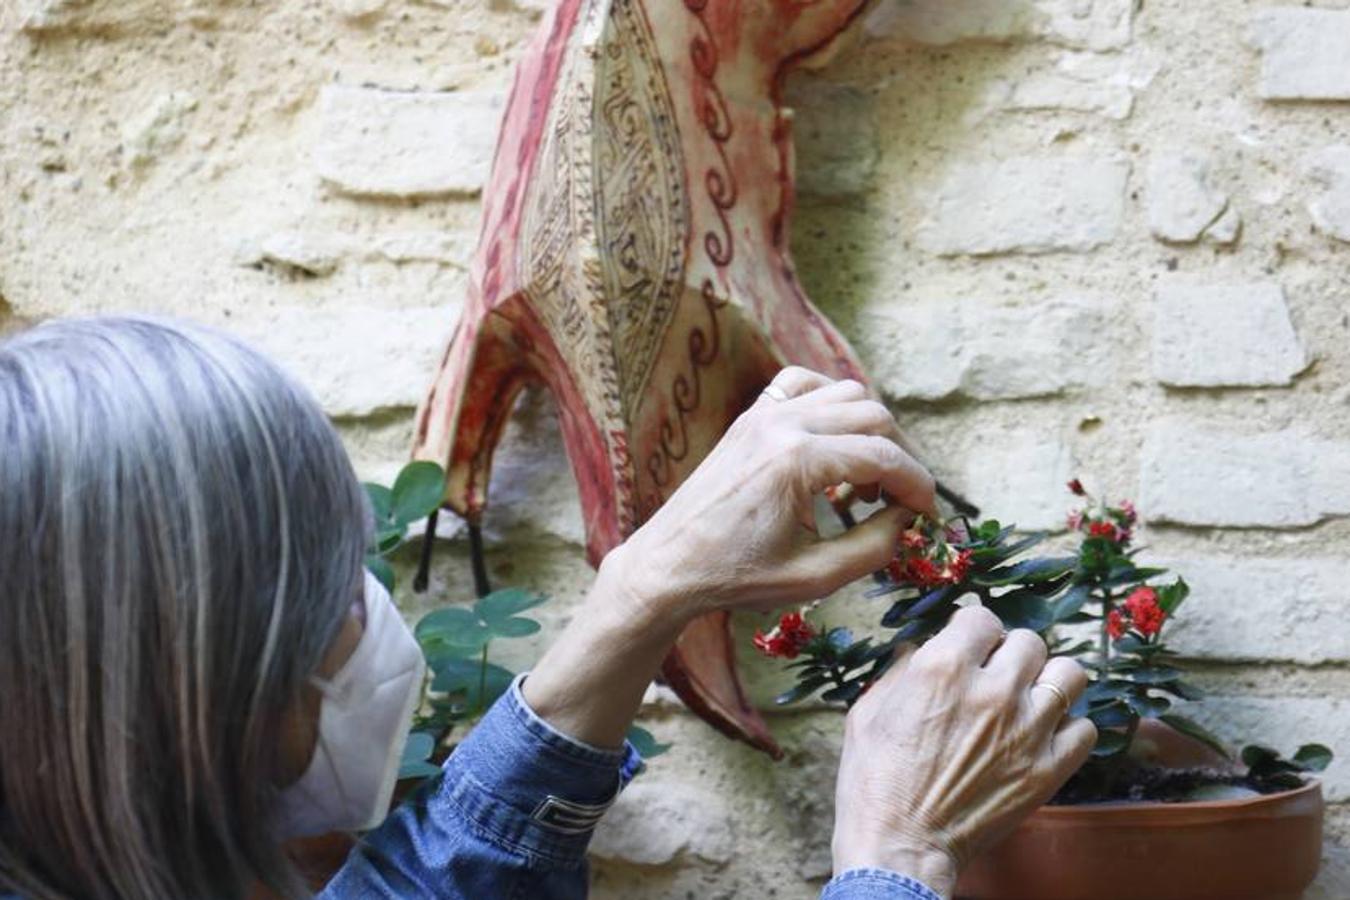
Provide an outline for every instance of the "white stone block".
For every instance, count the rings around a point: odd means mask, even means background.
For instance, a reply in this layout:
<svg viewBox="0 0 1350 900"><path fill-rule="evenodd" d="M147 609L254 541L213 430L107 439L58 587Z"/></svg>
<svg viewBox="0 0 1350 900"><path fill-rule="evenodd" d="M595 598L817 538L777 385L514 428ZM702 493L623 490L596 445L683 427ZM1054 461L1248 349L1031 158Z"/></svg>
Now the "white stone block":
<svg viewBox="0 0 1350 900"><path fill-rule="evenodd" d="M1350 514L1350 444L1319 439L1295 428L1252 434L1205 428L1185 419L1163 418L1147 434L1141 454L1140 504L1153 521L1200 526L1296 528L1315 524L1329 517Z"/></svg>
<svg viewBox="0 0 1350 900"><path fill-rule="evenodd" d="M1096 374L1110 350L1102 345L1102 313L1094 304L1076 299L1062 299L1022 306L967 301L879 304L864 314L856 339L883 393L898 399L938 400L954 396L991 400L1049 396L1097 382Z"/></svg>
<svg viewBox="0 0 1350 900"><path fill-rule="evenodd" d="M488 176L505 99L496 92L400 92L334 85L324 88L319 103L321 121L315 159L320 178L344 194L399 197L471 195L481 190Z"/></svg>
<svg viewBox="0 0 1350 900"><path fill-rule="evenodd" d="M685 856L693 856L714 863L727 863L736 851L735 817L726 797L693 783L648 775L633 782L619 797L595 831L589 851L598 858L641 866L665 865Z"/></svg>
<svg viewBox="0 0 1350 900"><path fill-rule="evenodd" d="M1350 613L1350 561L1331 558L1240 558L1210 556L1163 559L1160 563L1186 579L1192 591L1176 619L1167 626L1167 642L1187 656L1209 659L1293 662L1307 664L1350 661L1350 629L1343 626ZM1149 556L1144 563L1152 566L1156 561Z"/></svg>
<svg viewBox="0 0 1350 900"><path fill-rule="evenodd" d="M1066 46L1097 51L1115 50L1125 47L1132 39L1134 17L1137 7L1137 0L1035 0L1043 20L1039 31L1046 39Z"/></svg>
<svg viewBox="0 0 1350 900"><path fill-rule="evenodd" d="M1262 98L1277 100L1350 100L1350 10L1317 9L1300 7L1276 7L1257 11L1252 19L1251 40L1263 53L1259 93Z"/></svg>
<svg viewBox="0 0 1350 900"><path fill-rule="evenodd" d="M1171 284L1161 287L1155 296L1153 335L1153 375L1164 385L1187 387L1256 386L1287 385L1308 365L1307 357L1292 324L1282 289L1275 283L1260 282L1217 286Z"/></svg>
<svg viewBox="0 0 1350 900"><path fill-rule="evenodd" d="M930 203L931 214L919 227L918 240L924 249L943 255L985 255L1014 251L1030 253L1089 250L1111 241L1120 230L1130 166L1127 162L1079 157L1020 157L998 162L970 164L953 169L942 183Z"/></svg>
<svg viewBox="0 0 1350 900"><path fill-rule="evenodd" d="M1315 154L1310 161L1310 174L1318 190L1309 200L1308 209L1317 227L1329 235L1341 241L1350 242L1350 146L1342 144L1328 147Z"/></svg>
<svg viewBox="0 0 1350 900"><path fill-rule="evenodd" d="M1074 475L1075 464L1070 448L1055 434L1043 429L1021 429L988 435L969 456L956 483L963 493L991 515L1022 530L1063 530L1068 498L1065 486Z"/></svg>
<svg viewBox="0 0 1350 900"><path fill-rule="evenodd" d="M1227 209L1229 202L1227 194L1213 186L1208 163L1200 158L1180 153L1162 152L1154 155L1148 168L1147 187L1147 203L1150 228L1155 237L1167 242L1188 243L1198 240L1208 227L1216 223Z"/></svg>
<svg viewBox="0 0 1350 900"><path fill-rule="evenodd" d="M223 321L226 328L235 331L283 365L313 391L326 412L334 416L365 416L385 409L414 407L420 401L457 321L458 311L449 304L407 309L339 306L336 302L323 307L254 305L247 315Z"/></svg>

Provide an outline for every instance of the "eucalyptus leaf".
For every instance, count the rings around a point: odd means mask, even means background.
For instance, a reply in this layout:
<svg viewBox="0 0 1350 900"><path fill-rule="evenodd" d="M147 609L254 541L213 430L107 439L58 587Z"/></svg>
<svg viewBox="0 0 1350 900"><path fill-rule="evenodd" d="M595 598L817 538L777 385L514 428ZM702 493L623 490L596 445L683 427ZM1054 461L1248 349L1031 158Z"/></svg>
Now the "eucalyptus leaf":
<svg viewBox="0 0 1350 900"><path fill-rule="evenodd" d="M627 740L644 760L649 760L664 754L673 746L669 743L659 743L651 732L640 726L633 724L629 729L626 736Z"/></svg>
<svg viewBox="0 0 1350 900"><path fill-rule="evenodd" d="M487 627L494 636L504 638L516 638L528 636L537 633L541 630L541 625L537 621L523 617L513 617L488 623Z"/></svg>
<svg viewBox="0 0 1350 900"><path fill-rule="evenodd" d="M474 609L476 615L489 624L505 620L529 609L539 606L548 600L546 596L517 588L509 588L492 592L476 602Z"/></svg>
<svg viewBox="0 0 1350 900"><path fill-rule="evenodd" d="M392 488L390 517L396 521L406 524L425 518L440 508L445 492L445 473L438 464L425 461L415 461L405 466L399 473Z"/></svg>
<svg viewBox="0 0 1350 900"><path fill-rule="evenodd" d="M480 662L470 659L451 659L437 670L431 686L434 692L464 694L468 708L483 712L508 690L515 674L497 664L487 663L484 668ZM480 686L486 689L480 697Z"/></svg>

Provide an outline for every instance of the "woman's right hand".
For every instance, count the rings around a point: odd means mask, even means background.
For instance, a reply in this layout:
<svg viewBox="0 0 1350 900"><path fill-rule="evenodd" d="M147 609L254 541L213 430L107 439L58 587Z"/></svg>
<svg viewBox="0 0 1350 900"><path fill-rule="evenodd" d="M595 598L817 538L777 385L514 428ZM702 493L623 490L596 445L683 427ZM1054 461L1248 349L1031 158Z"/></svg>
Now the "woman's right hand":
<svg viewBox="0 0 1350 900"><path fill-rule="evenodd" d="M663 605L685 619L710 610L731 608L766 610L816 600L884 566L894 555L899 533L917 512L935 516L934 479L903 447L903 439L893 415L857 381L837 381L797 366L782 370L761 397L734 422L718 444L644 526L606 558L601 573L614 574L632 595ZM813 534L813 497L841 482L859 486L866 495L883 492L891 504L841 536L822 541Z"/></svg>
<svg viewBox="0 0 1350 900"><path fill-rule="evenodd" d="M837 785L833 851L835 874L856 868L883 868L919 878L944 897L951 897L959 870L973 855L1007 833L1045 801L1086 761L1096 741L1096 727L1088 720L1066 715L1087 684L1086 673L1078 663L1065 657L1048 660L1045 642L1032 631L1018 630L1005 634L996 615L980 606L960 609L946 628L920 649L907 648L850 711Z"/></svg>

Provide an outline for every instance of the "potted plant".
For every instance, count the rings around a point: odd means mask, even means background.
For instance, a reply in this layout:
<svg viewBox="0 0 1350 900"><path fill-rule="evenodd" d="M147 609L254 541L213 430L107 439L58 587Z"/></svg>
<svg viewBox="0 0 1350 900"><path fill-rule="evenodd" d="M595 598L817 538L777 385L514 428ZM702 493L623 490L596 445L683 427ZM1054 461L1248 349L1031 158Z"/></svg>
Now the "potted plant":
<svg viewBox="0 0 1350 900"><path fill-rule="evenodd" d="M981 603L997 613L1008 628L1029 628L1043 634L1052 655L1077 657L1089 671L1090 684L1073 713L1090 717L1100 730L1093 756L1053 799L1000 844L972 862L958 884L958 896L978 900L1274 900L1299 897L1315 877L1320 860L1323 804L1320 784L1310 775L1325 768L1333 754L1320 744L1303 745L1289 760L1270 748L1248 745L1235 759L1217 738L1175 709L1178 702L1202 699L1162 635L1190 591L1184 580L1139 563L1133 541L1138 515L1129 501L1114 506L1092 499L1076 479L1068 487L1085 502L1067 521L1078 542L1074 553L1056 557L1025 558L1047 535L1019 535L995 521L934 523L920 519L900 536L896 556L868 596L891 598L880 623L888 636L856 638L848 629L816 626L811 608L786 614L771 632L755 634L755 647L768 656L789 659L797 682L777 700L791 704L820 693L824 701L849 706L889 664L900 641L922 642L941 628L960 601Z"/></svg>

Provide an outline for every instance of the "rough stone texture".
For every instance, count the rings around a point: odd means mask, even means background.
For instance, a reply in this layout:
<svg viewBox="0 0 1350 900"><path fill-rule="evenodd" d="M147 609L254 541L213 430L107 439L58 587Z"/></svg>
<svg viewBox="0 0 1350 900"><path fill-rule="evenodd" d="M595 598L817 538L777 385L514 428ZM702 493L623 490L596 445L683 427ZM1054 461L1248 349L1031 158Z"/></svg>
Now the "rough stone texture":
<svg viewBox="0 0 1350 900"><path fill-rule="evenodd" d="M1148 168L1148 210L1150 227L1155 237L1167 242L1186 243L1197 241L1209 227L1216 224L1228 208L1229 200L1226 194L1212 185L1209 167L1204 160L1191 156L1163 152L1153 158Z"/></svg>
<svg viewBox="0 0 1350 900"><path fill-rule="evenodd" d="M994 163L973 164L954 169L932 199L932 212L920 230L920 241L925 249L942 255L987 255L1012 251L1039 253L1061 250L1086 251L1111 241L1120 229L1129 163L1096 159L1029 157Z"/></svg>
<svg viewBox="0 0 1350 900"><path fill-rule="evenodd" d="M500 94L483 92L409 93L340 86L325 87L320 98L321 127L315 156L319 175L339 191L356 195L411 197L477 193L486 181L504 101Z"/></svg>
<svg viewBox="0 0 1350 900"><path fill-rule="evenodd" d="M1063 299L1023 306L995 305L972 300L907 304L872 314L861 332L861 351L885 376L880 382L881 391L894 398L934 401L959 396L982 400L994 400L1051 396L1101 380L1096 370L1102 354L1110 351L1099 342L1103 315L1097 305L1079 299Z"/></svg>
<svg viewBox="0 0 1350 900"><path fill-rule="evenodd" d="M1034 430L1018 430L991 435L968 453L960 483L983 507L1000 520L1024 530L1063 530L1065 518L1064 486L1075 474L1072 450L1058 436Z"/></svg>
<svg viewBox="0 0 1350 900"><path fill-rule="evenodd" d="M1117 120L1127 119L1133 110L1136 88L1149 79L1148 74L1140 77L1118 58L1092 53L1065 53L1053 68L1031 73L1013 83L997 86L1003 94L1000 105L1005 109L1018 111L1061 110L1093 113Z"/></svg>
<svg viewBox="0 0 1350 900"><path fill-rule="evenodd" d="M900 36L920 44L947 45L963 41L1003 41L1042 38L1065 46L1101 51L1121 48L1130 41L1135 5L1134 0L950 0L944 3L933 3L926 0L885 0L872 11L865 27L874 36Z"/></svg>
<svg viewBox="0 0 1350 900"><path fill-rule="evenodd" d="M1153 374L1161 383L1172 386L1198 387L1288 385L1307 365L1306 355L1291 322L1283 291L1276 283L1251 283L1222 286L1170 284L1160 288L1155 298L1153 332Z"/></svg>
<svg viewBox="0 0 1350 900"><path fill-rule="evenodd" d="M1172 417L1151 427L1141 453L1141 503L1154 520L1199 526L1292 528L1316 524L1330 517L1350 515L1350 444L1319 439L1301 429L1247 433L1214 429Z"/></svg>
<svg viewBox="0 0 1350 900"><path fill-rule="evenodd" d="M1261 102L1264 86L1292 86L1299 97L1345 97L1348 76L1331 27L1350 13L1344 0L1268 14L1312 33L1244 52L1251 19L1223 0L1114 0L911 1L930 47L917 46L884 17L905 7L886 0L863 36L808 80L790 85L803 193L793 212L793 252L806 289L855 344L937 474L1002 519L1056 528L1070 503L1061 480L1077 473L1111 497L1135 495L1143 475L1144 542L1196 585L1175 635L1218 700L1209 720L1232 738L1262 735L1283 748L1323 739L1350 760L1346 630L1350 486L1350 356L1342 154L1350 104ZM420 105L504 96L514 60L535 26L540 2L340 0L272 4L217 0L20 0L0 6L0 334L53 315L123 309L196 316L259 341L315 389L335 416L361 476L388 480L407 456L414 403L453 320L478 228L477 179L409 198L448 164L431 129L449 127ZM771 714L789 758L782 765L723 740L655 689L644 723L675 748L646 774L669 805L721 809L708 832L735 836L730 855L689 838L666 864L595 860L594 900L756 898L814 900L829 866L829 814L841 719L817 708ZM504 664L525 668L572 616L588 584L575 493L549 402L527 394L500 450L485 527L492 580L549 592L542 635L495 649ZM1155 379L1149 360L1159 288L1248 284L1258 280L1283 286L1309 367L1287 388L1168 390ZM1149 165L1163 154L1204 160L1229 206L1196 242L1163 246L1151 232ZM466 539L446 515L429 593L398 596L409 616L471 597ZM932 197L973 167L1026 172L944 211ZM878 612L861 585L841 591L825 608L831 622L866 628ZM327 130L335 131L354 183L383 193L357 196L320 177ZM749 660L751 693L766 709L785 675L769 661ZM1332 853L1315 900L1350 898L1345 853ZM451 138L490 154L495 122L462 118ZM1328 810L1328 839L1350 841L1350 802ZM354 91L343 117L325 122L324 95ZM631 852L658 856L667 835L646 830ZM762 618L739 619L743 648Z"/></svg>
<svg viewBox="0 0 1350 900"><path fill-rule="evenodd" d="M1350 69L1345 63L1350 56L1350 11L1293 7L1261 9L1253 15L1251 30L1252 42L1263 52L1259 96L1274 100L1350 100Z"/></svg>
<svg viewBox="0 0 1350 900"><path fill-rule="evenodd" d="M685 784L654 775L634 782L620 797L597 830L591 846L592 855L601 859L643 866L665 865L686 854L711 863L727 863L736 850L736 836L732 814L725 797L707 790L692 790Z"/></svg>
<svg viewBox="0 0 1350 900"><path fill-rule="evenodd" d="M879 155L878 140L874 102L869 95L855 88L833 84L827 80L808 76L794 81L784 100L795 111L792 128L797 155L811 164L797 167L797 186L802 196L841 197L860 193L867 188L874 174Z"/></svg>
<svg viewBox="0 0 1350 900"><path fill-rule="evenodd" d="M260 310L238 327L240 333L308 383L325 409L335 416L367 416L387 409L405 409L417 403L425 389L425 373L435 365L456 322L453 308L440 305L399 311L396 316L372 306L314 310L302 307L279 307Z"/></svg>
<svg viewBox="0 0 1350 900"><path fill-rule="evenodd" d="M1343 558L1279 559L1274 558L1233 560L1219 555L1162 560L1161 564L1183 575L1193 591L1168 631L1168 642L1187 656L1219 660L1276 660L1307 664L1333 663L1350 658L1350 629L1343 628L1344 611L1350 600L1350 563Z"/></svg>
<svg viewBox="0 0 1350 900"><path fill-rule="evenodd" d="M1350 146L1341 144L1328 147L1316 154L1311 160L1310 173L1318 189L1309 199L1308 208L1313 220L1320 229L1340 241L1350 242Z"/></svg>

